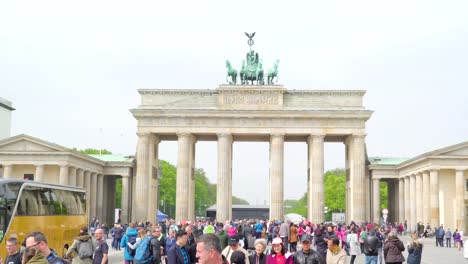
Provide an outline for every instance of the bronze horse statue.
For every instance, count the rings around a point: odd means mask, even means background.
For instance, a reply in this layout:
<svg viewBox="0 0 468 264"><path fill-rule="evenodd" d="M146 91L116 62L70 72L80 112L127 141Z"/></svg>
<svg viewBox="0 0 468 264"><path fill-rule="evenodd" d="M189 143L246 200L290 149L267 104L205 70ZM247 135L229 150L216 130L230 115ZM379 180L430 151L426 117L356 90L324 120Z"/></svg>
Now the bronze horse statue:
<svg viewBox="0 0 468 264"><path fill-rule="evenodd" d="M276 76L276 83L278 80L278 72L279 60L277 60L274 65L268 72L267 77L267 81L268 85L273 85L274 83L273 81Z"/></svg>
<svg viewBox="0 0 468 264"><path fill-rule="evenodd" d="M226 60L227 74L226 78L226 82L230 84L234 84L235 85L237 81L237 77L238 73L236 69L233 68L229 60ZM231 81L228 80L229 77L231 77Z"/></svg>

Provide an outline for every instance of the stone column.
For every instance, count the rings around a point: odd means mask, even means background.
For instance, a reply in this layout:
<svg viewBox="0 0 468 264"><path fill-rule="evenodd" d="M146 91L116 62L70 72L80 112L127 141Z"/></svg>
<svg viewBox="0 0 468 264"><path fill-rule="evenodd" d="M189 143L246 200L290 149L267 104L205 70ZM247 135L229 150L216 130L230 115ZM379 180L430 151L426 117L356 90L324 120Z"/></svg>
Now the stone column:
<svg viewBox="0 0 468 264"><path fill-rule="evenodd" d="M220 222L224 222L229 219L229 215L232 208L230 206L230 201L233 197L229 197L231 190L230 180L231 176L232 158L231 154L232 152L232 142L233 142L231 134L218 134L218 145L217 178L217 182L216 189L217 187L216 208L216 219Z"/></svg>
<svg viewBox="0 0 468 264"><path fill-rule="evenodd" d="M13 165L11 164L4 164L3 167L4 168L3 173L3 177L6 179L13 178L12 172L13 170Z"/></svg>
<svg viewBox="0 0 468 264"><path fill-rule="evenodd" d="M151 134L149 139L148 154L148 162L147 166L148 175L147 179L148 191L147 203L146 214L146 219L152 223L156 223L156 217L158 209L158 181L159 183L158 174L159 165L158 154L159 143L160 141L158 135Z"/></svg>
<svg viewBox="0 0 468 264"><path fill-rule="evenodd" d="M284 215L283 211L284 189L284 169L283 165L284 159L284 134L275 134L271 135L270 142L270 219L275 219L282 220Z"/></svg>
<svg viewBox="0 0 468 264"><path fill-rule="evenodd" d="M78 187L82 187L83 189L84 185L84 171L81 169L77 169L76 180L77 178L76 186Z"/></svg>
<svg viewBox="0 0 468 264"><path fill-rule="evenodd" d="M351 218L356 222L361 223L366 221L366 214L365 207L366 209L365 192L368 191L364 189L365 183L365 147L364 143L365 135L352 135L350 141L349 150L351 158L350 161L350 199L346 201L349 202L351 207Z"/></svg>
<svg viewBox="0 0 468 264"><path fill-rule="evenodd" d="M405 220L407 224L408 230L406 231L409 231L411 227L410 224L411 213L410 206L410 183L409 176L405 176L404 178L405 194Z"/></svg>
<svg viewBox="0 0 468 264"><path fill-rule="evenodd" d="M83 174L84 186L83 186L86 190L87 208L88 218L91 219L92 219L91 212L90 207L91 209L91 185L90 172L85 170Z"/></svg>
<svg viewBox="0 0 468 264"><path fill-rule="evenodd" d="M98 174L97 177L97 188L96 209L96 214L98 218L102 222L104 219L103 214L104 206L103 208L104 199L104 195L103 197L104 191L104 177L102 174Z"/></svg>
<svg viewBox="0 0 468 264"><path fill-rule="evenodd" d="M192 136L192 142L190 143L189 156L189 167L190 169L189 174L190 172L189 179L189 193L188 202L189 200L188 207L188 220L193 221L191 222L195 221L195 148L196 140L194 136Z"/></svg>
<svg viewBox="0 0 468 264"><path fill-rule="evenodd" d="M76 168L74 167L70 167L69 170L69 185L72 186L76 187L77 186L76 183L77 182L76 177Z"/></svg>
<svg viewBox="0 0 468 264"><path fill-rule="evenodd" d="M97 173L93 172L92 172L90 176L90 200L90 211L91 217L97 217L97 207L96 209L97 201ZM102 219L98 219L101 221L102 221Z"/></svg>
<svg viewBox="0 0 468 264"><path fill-rule="evenodd" d="M423 219L423 195L422 188L423 190L422 177L422 173L417 173L416 176L416 183L415 181L416 187L416 193L415 191L416 197L416 223L422 223Z"/></svg>
<svg viewBox="0 0 468 264"><path fill-rule="evenodd" d="M456 206L455 205L456 211L456 228L465 230L465 197L464 199L465 193L465 185L464 171L462 170L456 170Z"/></svg>
<svg viewBox="0 0 468 264"><path fill-rule="evenodd" d="M190 152L192 140L192 135L187 133L185 134L178 134L178 155L177 168L176 191L176 213L175 220L180 221L188 218L189 196L188 198L189 190L189 180L191 168L190 167Z"/></svg>
<svg viewBox="0 0 468 264"><path fill-rule="evenodd" d="M35 181L39 182L43 182L44 180L44 169L45 165L41 164L37 164L39 165L36 165L34 178L35 180Z"/></svg>
<svg viewBox="0 0 468 264"><path fill-rule="evenodd" d="M130 191L129 178L131 178L127 175L122 175L122 195L121 199L122 211L122 217L121 215L122 221L123 223L127 223L129 220L129 211L130 197L129 195Z"/></svg>
<svg viewBox="0 0 468 264"><path fill-rule="evenodd" d="M308 199L307 203L308 211L308 219L315 223L320 223L324 222L324 208L325 204L324 189L324 154L324 135L310 135L308 138L309 175L310 179L308 182Z"/></svg>
<svg viewBox="0 0 468 264"><path fill-rule="evenodd" d="M373 222L376 223L380 223L380 179L378 178L374 178L373 181Z"/></svg>
<svg viewBox="0 0 468 264"><path fill-rule="evenodd" d="M405 210L405 189L404 180L405 179L401 178L399 180L399 215L398 219L399 223L404 223L405 217L404 218Z"/></svg>
<svg viewBox="0 0 468 264"><path fill-rule="evenodd" d="M440 226L439 225L439 181L438 170L431 170L430 173L430 192L431 220L431 227L435 228Z"/></svg>
<svg viewBox="0 0 468 264"><path fill-rule="evenodd" d="M60 168L59 184L62 185L69 185L69 169L68 165L61 165Z"/></svg>
<svg viewBox="0 0 468 264"><path fill-rule="evenodd" d="M410 230L413 231L415 230L416 224L416 185L415 180L416 176L414 174L410 176Z"/></svg>
<svg viewBox="0 0 468 264"><path fill-rule="evenodd" d="M423 224L426 225L430 223L431 208L430 205L430 182L429 173L425 170L422 175L423 187Z"/></svg>
<svg viewBox="0 0 468 264"><path fill-rule="evenodd" d="M148 200L150 196L150 187L151 189L150 181L152 172L150 156L150 133L138 133L137 153L136 154L137 164L136 168L135 191L134 200L133 205L135 214L132 217L132 221L142 221L144 222L148 220L147 218L148 208L149 207Z"/></svg>

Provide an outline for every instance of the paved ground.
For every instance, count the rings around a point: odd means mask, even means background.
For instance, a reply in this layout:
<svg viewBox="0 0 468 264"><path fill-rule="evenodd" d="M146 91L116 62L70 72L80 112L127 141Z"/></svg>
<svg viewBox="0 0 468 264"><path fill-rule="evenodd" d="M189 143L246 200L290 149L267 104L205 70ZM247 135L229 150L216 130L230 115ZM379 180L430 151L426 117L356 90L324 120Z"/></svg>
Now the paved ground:
<svg viewBox="0 0 468 264"><path fill-rule="evenodd" d="M432 237L428 239L423 239L422 242L424 245L423 251L422 264L461 264L466 263L468 264L468 260L463 258L463 248L461 252L454 248L441 248L435 246L435 241ZM123 263L123 251L116 251L111 248L111 241L109 238L107 241L109 245L110 250L109 255L109 264L119 264ZM355 264L364 264L365 262L364 255L356 257ZM409 240L409 236L403 236L399 238L401 239L405 245ZM407 252L404 252L405 258L407 257ZM348 257L347 263L350 263L350 258Z"/></svg>

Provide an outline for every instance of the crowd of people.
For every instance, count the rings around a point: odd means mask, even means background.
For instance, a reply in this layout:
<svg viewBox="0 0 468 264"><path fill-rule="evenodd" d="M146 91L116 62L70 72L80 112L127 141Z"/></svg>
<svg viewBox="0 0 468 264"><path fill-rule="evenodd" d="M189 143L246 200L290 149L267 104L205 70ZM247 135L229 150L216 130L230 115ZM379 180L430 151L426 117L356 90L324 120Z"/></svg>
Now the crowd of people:
<svg viewBox="0 0 468 264"><path fill-rule="evenodd" d="M365 264L398 263L420 264L422 259L423 245L419 239L426 235L424 229L417 228L415 232L410 234L411 241L405 246L398 236L407 231L406 225L398 224L381 226L376 224L358 224L352 221L349 225L339 224L316 224L305 220L298 223L292 223L288 221L240 220L223 222L201 221L194 222L184 221L177 223L172 220L166 220L156 225L148 222L142 223L117 224L109 231L98 225L91 225L93 231L90 235L86 226L82 228L62 258L48 246L46 236L40 232L33 232L25 238L23 250L20 252L17 238L8 238L6 244L8 255L4 261L0 257L0 263L17 264L47 264L66 264L70 263L87 264L108 264L109 247L106 241L108 233L112 236L112 247L116 250L123 250L125 264L254 264L345 264L348 260L353 264L359 255L365 255ZM458 249L463 248L462 233L456 229L453 233L449 229L445 230L442 225L434 230L437 246L451 246L452 237Z"/></svg>
<svg viewBox="0 0 468 264"><path fill-rule="evenodd" d="M347 263L347 258L353 264L357 256L365 255L366 263L374 264L381 263L421 263L423 245L420 241L420 236L417 232L411 234L411 241L405 246L398 236L406 230L400 230L400 225L392 225L381 226L374 224L359 224L352 222L348 225L338 224L315 224L308 221L297 223L286 221L243 220L220 222L202 221L192 222L184 221L177 223L171 220L167 220L154 226L149 223L131 223L127 226L120 227L124 232L119 244L124 251L125 264L143 263L138 252L141 243L146 237L150 237L151 253L151 263L160 264L222 263L241 264L332 264L336 263L341 264ZM132 246L138 248L136 253L132 254Z"/></svg>

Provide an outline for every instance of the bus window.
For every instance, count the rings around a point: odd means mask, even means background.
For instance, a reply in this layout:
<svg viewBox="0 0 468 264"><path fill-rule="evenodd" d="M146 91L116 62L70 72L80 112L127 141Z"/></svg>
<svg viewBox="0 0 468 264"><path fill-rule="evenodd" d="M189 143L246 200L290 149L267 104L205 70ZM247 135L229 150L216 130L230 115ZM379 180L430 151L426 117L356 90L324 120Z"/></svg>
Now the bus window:
<svg viewBox="0 0 468 264"><path fill-rule="evenodd" d="M51 190L51 195L50 195L52 200L51 200L53 204L53 214L58 215L64 214L62 212L62 204L60 199L58 193L59 190Z"/></svg>
<svg viewBox="0 0 468 264"><path fill-rule="evenodd" d="M7 199L3 198L0 198L0 242L2 241L5 233L8 226L7 207Z"/></svg>

